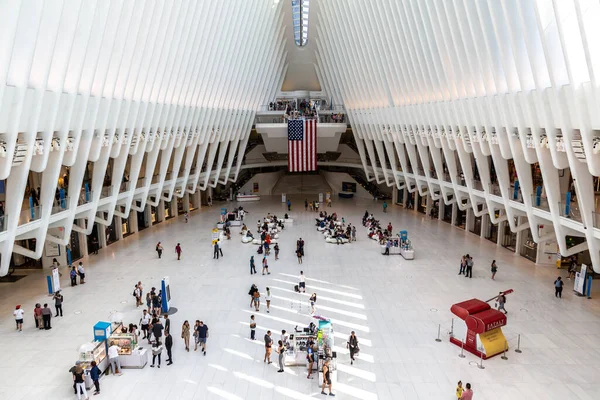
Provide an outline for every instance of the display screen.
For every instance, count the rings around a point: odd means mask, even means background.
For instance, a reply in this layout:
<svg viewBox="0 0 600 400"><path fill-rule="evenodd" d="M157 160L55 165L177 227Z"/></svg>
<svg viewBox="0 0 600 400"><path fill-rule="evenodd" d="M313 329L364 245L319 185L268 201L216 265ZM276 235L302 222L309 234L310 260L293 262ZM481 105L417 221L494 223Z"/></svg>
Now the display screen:
<svg viewBox="0 0 600 400"><path fill-rule="evenodd" d="M345 192L351 192L355 193L356 191L356 183L350 182L342 182L342 191Z"/></svg>

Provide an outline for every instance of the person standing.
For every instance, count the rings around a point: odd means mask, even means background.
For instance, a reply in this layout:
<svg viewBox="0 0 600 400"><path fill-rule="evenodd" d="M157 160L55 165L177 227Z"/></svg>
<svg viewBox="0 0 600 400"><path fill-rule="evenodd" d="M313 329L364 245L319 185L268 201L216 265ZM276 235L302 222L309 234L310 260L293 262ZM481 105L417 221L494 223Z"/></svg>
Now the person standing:
<svg viewBox="0 0 600 400"><path fill-rule="evenodd" d="M220 256L223 257L223 254L220 241L221 240L217 239L217 246Z"/></svg>
<svg viewBox="0 0 600 400"><path fill-rule="evenodd" d="M175 251L177 255L177 260L180 260L181 255L182 251L180 244L181 243L177 243L176 248L175 246Z"/></svg>
<svg viewBox="0 0 600 400"><path fill-rule="evenodd" d="M474 263L473 259L468 253L466 256L466 270L465 277L473 278L472 277L472 271Z"/></svg>
<svg viewBox="0 0 600 400"><path fill-rule="evenodd" d="M265 352L264 361L262 362L267 362L268 364L272 364L270 357L271 357L272 347L272 343L273 341L271 337L271 332L272 331L268 330L264 337L265 348Z"/></svg>
<svg viewBox="0 0 600 400"><path fill-rule="evenodd" d="M356 227L354 226L352 226L351 235L352 241L356 241Z"/></svg>
<svg viewBox="0 0 600 400"><path fill-rule="evenodd" d="M51 329L51 321L52 313L47 303L43 305L42 311L42 315L44 327L45 331Z"/></svg>
<svg viewBox="0 0 600 400"><path fill-rule="evenodd" d="M76 286L77 284L77 272L75 266L72 266L72 268L70 272L71 286Z"/></svg>
<svg viewBox="0 0 600 400"><path fill-rule="evenodd" d="M499 292L499 294L497 298L498 306L498 311L504 311L505 314L507 314L507 310L505 308L506 299L505 295L501 292Z"/></svg>
<svg viewBox="0 0 600 400"><path fill-rule="evenodd" d="M256 285L254 284L253 283L248 293L250 296L251 297L250 302L250 307L252 308L254 304L254 293L259 290L258 289Z"/></svg>
<svg viewBox="0 0 600 400"><path fill-rule="evenodd" d="M185 345L185 349L189 352L190 331L190 328L189 321L185 320L182 326L182 332L181 336L184 341Z"/></svg>
<svg viewBox="0 0 600 400"><path fill-rule="evenodd" d="M148 333L149 327L151 321L151 317L149 313L148 313L146 309L143 309L143 314L140 320L141 329L144 334L143 339L145 339L148 337ZM147 294L150 295L150 293Z"/></svg>
<svg viewBox="0 0 600 400"><path fill-rule="evenodd" d="M491 272L492 274L491 279L494 280L497 272L497 265L495 260L493 260L491 266Z"/></svg>
<svg viewBox="0 0 600 400"><path fill-rule="evenodd" d="M562 293L564 282L563 282L561 277L560 276L554 281L555 291L555 297L563 298L562 297Z"/></svg>
<svg viewBox="0 0 600 400"><path fill-rule="evenodd" d="M62 295L59 290L54 294L53 299L55 301L55 305L56 313L55 317L61 316L62 318L63 314L62 305L64 299Z"/></svg>
<svg viewBox="0 0 600 400"><path fill-rule="evenodd" d="M164 327L163 326L158 318L154 318L152 322L152 334L157 342L159 342L162 336Z"/></svg>
<svg viewBox="0 0 600 400"><path fill-rule="evenodd" d="M80 278L80 284L84 284L85 282L85 270L82 262L79 262L79 264L77 268L77 271Z"/></svg>
<svg viewBox="0 0 600 400"><path fill-rule="evenodd" d="M250 269L251 275L257 273L255 266L254 256L251 256L250 261Z"/></svg>
<svg viewBox="0 0 600 400"><path fill-rule="evenodd" d="M329 367L329 359L326 359L322 368L323 377L323 381L321 394L325 395L327 394L325 391L325 387L328 386L329 390L329 396L334 396L336 395L332 393L332 384Z"/></svg>
<svg viewBox="0 0 600 400"><path fill-rule="evenodd" d="M76 392L79 400L82 394L84 395L86 400L90 399L89 398L86 389L84 379L84 375L85 371L84 370L79 363L79 361L77 361L73 376L76 388Z"/></svg>
<svg viewBox="0 0 600 400"><path fill-rule="evenodd" d="M186 213L185 211L184 215L185 223L188 223L189 216L187 211Z"/></svg>
<svg viewBox="0 0 600 400"><path fill-rule="evenodd" d="M164 328L165 332L170 332L170 324L171 322L169 318L168 314L164 314Z"/></svg>
<svg viewBox="0 0 600 400"><path fill-rule="evenodd" d="M260 302L260 293L258 289L254 291L253 295L253 299L254 303L255 311L259 312Z"/></svg>
<svg viewBox="0 0 600 400"><path fill-rule="evenodd" d="M160 241L159 241L156 246L156 251L158 255L159 260L162 256L163 251L163 247Z"/></svg>
<svg viewBox="0 0 600 400"><path fill-rule="evenodd" d="M462 386L462 381L459 380L457 384L456 391L456 396L458 400L460 400L462 396L462 394L464 390Z"/></svg>
<svg viewBox="0 0 600 400"><path fill-rule="evenodd" d="M203 323L203 321L199 321L198 330L198 334L199 342L201 345L201 350L203 353L205 357L206 355L206 346L208 335L209 337L208 330L208 326Z"/></svg>
<svg viewBox="0 0 600 400"><path fill-rule="evenodd" d="M215 241L213 248L213 259L219 259L219 250L218 241L219 240Z"/></svg>
<svg viewBox="0 0 600 400"><path fill-rule="evenodd" d="M117 345L113 343L108 349L109 366L111 367L111 370L114 375L122 375L121 364L120 366L119 352L123 349Z"/></svg>
<svg viewBox="0 0 600 400"><path fill-rule="evenodd" d="M472 400L473 396L473 392L471 388L471 384L469 383L466 384L466 388L463 392L460 398L462 400Z"/></svg>
<svg viewBox="0 0 600 400"><path fill-rule="evenodd" d="M160 368L161 360L161 355L163 348L163 346L159 340L156 340L153 345L152 350L152 355L153 355L152 359L152 363L150 367L154 367L155 365L156 358L158 358L158 363L157 367Z"/></svg>
<svg viewBox="0 0 600 400"><path fill-rule="evenodd" d="M23 319L24 311L21 307L21 305L16 305L16 307L14 311L13 312L13 316L14 314L16 325L16 329L17 331L22 332Z"/></svg>
<svg viewBox="0 0 600 400"><path fill-rule="evenodd" d="M265 271L268 273L266 274L270 274L270 272L268 270L268 263L267 256L265 255L263 256L262 265L262 275L265 275Z"/></svg>
<svg viewBox="0 0 600 400"><path fill-rule="evenodd" d="M212 199L210 195L209 195L207 199L208 206L211 207L212 207Z"/></svg>
<svg viewBox="0 0 600 400"><path fill-rule="evenodd" d="M278 260L279 256L279 251L280 249L278 244L277 242L274 246L275 256L275 260Z"/></svg>
<svg viewBox="0 0 600 400"><path fill-rule="evenodd" d="M287 202L287 206L288 212L291 211L291 202L288 198Z"/></svg>
<svg viewBox="0 0 600 400"><path fill-rule="evenodd" d="M168 358L167 359L167 365L172 365L173 363L172 356L172 352L173 340L171 335L170 335L168 330L165 330L165 346L167 353Z"/></svg>
<svg viewBox="0 0 600 400"><path fill-rule="evenodd" d="M466 257L464 254L461 258L460 265L459 275L465 274L467 264L466 261Z"/></svg>
<svg viewBox="0 0 600 400"><path fill-rule="evenodd" d="M383 203L383 212L386 213L387 213L387 203L385 200Z"/></svg>
<svg viewBox="0 0 600 400"><path fill-rule="evenodd" d="M284 360L285 350L282 339L281 341L280 339L278 342L278 347L276 351L278 354L279 369L277 372L281 373L284 372Z"/></svg>
<svg viewBox="0 0 600 400"><path fill-rule="evenodd" d="M305 281L305 277L302 270L301 272L300 270L299 281L299 291L303 293L305 293L305 289L306 285Z"/></svg>
<svg viewBox="0 0 600 400"><path fill-rule="evenodd" d="M271 297L270 289L268 286L266 289L266 294L265 298L266 304L266 309L267 313L270 313L270 309Z"/></svg>
<svg viewBox="0 0 600 400"><path fill-rule="evenodd" d="M302 250L298 249L297 249L296 253L298 260L298 264L302 264L302 259L303 255Z"/></svg>
<svg viewBox="0 0 600 400"><path fill-rule="evenodd" d="M96 395L100 394L100 389L99 380L101 372L95 361L92 361L91 364L92 367L90 371L90 377L92 380L94 384L95 388L94 395Z"/></svg>
<svg viewBox="0 0 600 400"><path fill-rule="evenodd" d="M307 345L307 354L308 372L307 379L313 379L311 378L313 366L315 360L314 357L314 353L313 349L311 345Z"/></svg>
<svg viewBox="0 0 600 400"><path fill-rule="evenodd" d="M251 315L250 320L250 325L249 323L250 331L250 338L251 340L255 340L256 326L255 316L253 315Z"/></svg>
<svg viewBox="0 0 600 400"><path fill-rule="evenodd" d="M35 320L36 328L40 329L44 329L43 328L42 308L40 303L35 304L34 312L34 316Z"/></svg>
<svg viewBox="0 0 600 400"><path fill-rule="evenodd" d="M355 360L354 355L359 352L358 341L354 331L352 331L347 343L347 348L349 349L351 361L351 366Z"/></svg>
<svg viewBox="0 0 600 400"><path fill-rule="evenodd" d="M387 240L385 246L385 250L384 255L390 255L391 240Z"/></svg>

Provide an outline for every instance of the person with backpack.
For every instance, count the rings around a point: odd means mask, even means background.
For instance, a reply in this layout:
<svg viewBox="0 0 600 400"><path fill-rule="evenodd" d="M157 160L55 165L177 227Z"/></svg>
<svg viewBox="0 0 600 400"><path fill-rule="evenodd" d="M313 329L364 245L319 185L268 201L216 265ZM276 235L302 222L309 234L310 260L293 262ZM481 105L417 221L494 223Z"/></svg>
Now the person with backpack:
<svg viewBox="0 0 600 400"><path fill-rule="evenodd" d="M253 283L248 293L250 296L251 297L250 306L252 308L254 304L254 293L259 290L258 289L256 285L254 284Z"/></svg>
<svg viewBox="0 0 600 400"><path fill-rule="evenodd" d="M141 291L137 284L136 284L134 289L133 293L132 293L136 300L136 308L143 304L141 298Z"/></svg>
<svg viewBox="0 0 600 400"><path fill-rule="evenodd" d="M503 310L505 314L507 314L507 310L505 308L506 299L505 295L501 292L500 292L497 298L497 307L498 311L499 311Z"/></svg>
<svg viewBox="0 0 600 400"><path fill-rule="evenodd" d="M160 259L162 255L163 249L163 247L160 241L159 241L156 246L156 251L158 255L159 260Z"/></svg>

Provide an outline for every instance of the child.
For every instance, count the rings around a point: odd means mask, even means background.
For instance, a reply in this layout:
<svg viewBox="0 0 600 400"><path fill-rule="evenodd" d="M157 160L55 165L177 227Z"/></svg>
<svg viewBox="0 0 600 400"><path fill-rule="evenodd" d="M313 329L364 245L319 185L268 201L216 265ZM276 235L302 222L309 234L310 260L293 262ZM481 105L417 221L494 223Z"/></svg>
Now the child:
<svg viewBox="0 0 600 400"><path fill-rule="evenodd" d="M463 391L462 382L463 381L458 381L458 382L456 390L456 395L457 399L461 399Z"/></svg>
<svg viewBox="0 0 600 400"><path fill-rule="evenodd" d="M97 365L95 361L92 361L91 364L92 367L90 372L90 376L94 384L95 388L94 395L100 394L100 386L99 384L100 370Z"/></svg>

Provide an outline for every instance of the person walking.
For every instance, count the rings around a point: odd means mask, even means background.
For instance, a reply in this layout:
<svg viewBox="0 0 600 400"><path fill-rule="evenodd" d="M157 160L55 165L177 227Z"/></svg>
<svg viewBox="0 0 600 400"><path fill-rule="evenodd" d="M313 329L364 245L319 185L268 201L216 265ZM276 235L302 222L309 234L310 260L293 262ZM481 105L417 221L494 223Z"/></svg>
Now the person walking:
<svg viewBox="0 0 600 400"><path fill-rule="evenodd" d="M562 292L564 284L561 277L560 276L554 281L555 291L555 297L563 298L562 297Z"/></svg>
<svg viewBox="0 0 600 400"><path fill-rule="evenodd" d="M288 212L291 211L291 202L288 198L287 203L287 208Z"/></svg>
<svg viewBox="0 0 600 400"><path fill-rule="evenodd" d="M284 372L284 364L285 348L282 340L278 340L278 347L276 351L278 353L278 357L279 369L277 372L281 373Z"/></svg>
<svg viewBox="0 0 600 400"><path fill-rule="evenodd" d="M317 300L317 296L316 293L313 293L309 299L311 307L311 314L314 314L315 312L315 304Z"/></svg>
<svg viewBox="0 0 600 400"><path fill-rule="evenodd" d="M271 297L270 289L268 286L266 289L266 294L265 298L266 304L266 309L267 313L270 313L270 309Z"/></svg>
<svg viewBox="0 0 600 400"><path fill-rule="evenodd" d="M185 211L184 215L185 223L188 223L189 216L187 211L186 213Z"/></svg>
<svg viewBox="0 0 600 400"><path fill-rule="evenodd" d="M253 315L251 315L250 320L250 325L249 323L250 331L250 338L251 340L255 340L256 326L255 316Z"/></svg>
<svg viewBox="0 0 600 400"><path fill-rule="evenodd" d="M302 264L303 253L301 249L297 249L296 252L297 257L298 261L298 264Z"/></svg>
<svg viewBox="0 0 600 400"><path fill-rule="evenodd" d="M121 364L120 366L119 352L123 349L117 345L113 343L108 349L109 366L111 367L111 370L114 375L122 375Z"/></svg>
<svg viewBox="0 0 600 400"><path fill-rule="evenodd" d="M304 277L303 271L300 271L300 274L298 278L299 279L299 283L298 287L300 292L305 293L306 284L305 279L305 275Z"/></svg>
<svg viewBox="0 0 600 400"><path fill-rule="evenodd" d="M250 271L251 275L257 273L255 266L254 256L251 256L250 261Z"/></svg>
<svg viewBox="0 0 600 400"><path fill-rule="evenodd" d="M51 329L51 321L52 313L47 303L43 306L42 310L42 314L44 329L47 330Z"/></svg>
<svg viewBox="0 0 600 400"><path fill-rule="evenodd" d="M175 251L177 255L177 260L181 260L180 259L182 253L182 250L180 244L181 243L177 243L176 248L175 246Z"/></svg>
<svg viewBox="0 0 600 400"><path fill-rule="evenodd" d="M72 268L70 272L71 286L76 286L77 284L77 272L75 266L72 266Z"/></svg>
<svg viewBox="0 0 600 400"><path fill-rule="evenodd" d="M268 273L266 274L270 274L270 273L268 269L268 263L267 256L265 255L263 256L262 265L262 275L265 275L265 271Z"/></svg>
<svg viewBox="0 0 600 400"><path fill-rule="evenodd" d="M223 256L223 254L220 241L221 240L217 239L217 248L219 253L222 258Z"/></svg>
<svg viewBox="0 0 600 400"><path fill-rule="evenodd" d="M42 308L40 303L36 303L34 310L34 316L36 328L40 329L44 329L43 328Z"/></svg>
<svg viewBox="0 0 600 400"><path fill-rule="evenodd" d="M493 260L491 266L491 272L492 274L491 279L494 280L497 272L497 267L496 260Z"/></svg>
<svg viewBox="0 0 600 400"><path fill-rule="evenodd" d="M469 383L466 384L466 388L462 393L462 394L460 398L462 400L472 400L473 396L473 392L471 388L471 384Z"/></svg>
<svg viewBox="0 0 600 400"><path fill-rule="evenodd" d="M384 255L390 255L391 240L387 240L385 246L385 250Z"/></svg>
<svg viewBox="0 0 600 400"><path fill-rule="evenodd" d="M15 309L13 312L13 314L15 318L16 326L16 330L20 332L22 332L23 319L24 311L21 307L21 305L16 305Z"/></svg>
<svg viewBox="0 0 600 400"><path fill-rule="evenodd" d="M163 346L159 340L156 340L153 345L152 350L152 363L150 367L154 367L155 365L156 360L158 357L158 362L157 367L160 368L161 360L161 355L163 348Z"/></svg>
<svg viewBox="0 0 600 400"><path fill-rule="evenodd" d="M162 256L163 251L163 247L160 241L159 241L156 246L156 251L158 255L159 260Z"/></svg>
<svg viewBox="0 0 600 400"><path fill-rule="evenodd" d="M264 361L262 362L267 362L268 364L272 364L270 357L271 357L272 347L272 343L273 341L271 337L271 332L272 331L268 330L264 337L265 348L265 352Z"/></svg>
<svg viewBox="0 0 600 400"><path fill-rule="evenodd" d="M277 242L274 246L275 256L275 260L278 260L279 258L279 253L280 249L278 244Z"/></svg>
<svg viewBox="0 0 600 400"><path fill-rule="evenodd" d="M473 278L472 277L472 271L474 263L473 259L468 253L466 256L466 270L465 277Z"/></svg>
<svg viewBox="0 0 600 400"><path fill-rule="evenodd" d="M507 314L507 310L505 308L506 299L505 295L501 292L499 292L499 294L497 298L497 302L498 308L497 306L498 311L504 311L505 314Z"/></svg>
<svg viewBox="0 0 600 400"><path fill-rule="evenodd" d="M354 355L359 352L358 341L354 331L352 331L350 336L347 342L347 346L346 346L349 350L350 354L351 364L352 365L355 360Z"/></svg>
<svg viewBox="0 0 600 400"><path fill-rule="evenodd" d="M80 278L80 284L84 284L85 282L85 270L82 262L79 262L79 264L77 268L77 271Z"/></svg>
<svg viewBox="0 0 600 400"><path fill-rule="evenodd" d="M323 377L323 381L321 394L325 395L327 394L325 391L325 387L328 386L329 390L329 396L334 396L336 395L332 393L332 383L330 374L329 359L326 359L323 365L322 369Z"/></svg>
<svg viewBox="0 0 600 400"><path fill-rule="evenodd" d="M357 227L353 226L352 225L351 234L352 241L356 241L356 228Z"/></svg>
<svg viewBox="0 0 600 400"><path fill-rule="evenodd" d="M76 362L76 367L73 374L73 379L75 383L76 388L76 392L79 400L81 399L81 395L83 394L86 400L90 399L89 398L86 390L84 376L85 371L81 366L79 361Z"/></svg>
<svg viewBox="0 0 600 400"><path fill-rule="evenodd" d="M62 305L64 299L62 295L59 290L54 294L53 299L55 301L55 305L56 313L55 317L61 316L62 318L63 314Z"/></svg>
<svg viewBox="0 0 600 400"><path fill-rule="evenodd" d="M133 294L136 299L136 308L143 304L141 298L142 295L141 290L137 284L136 283Z"/></svg>
<svg viewBox="0 0 600 400"><path fill-rule="evenodd" d="M383 203L383 212L386 213L387 213L387 203L385 200Z"/></svg>
<svg viewBox="0 0 600 400"><path fill-rule="evenodd" d="M172 352L173 340L171 335L170 335L168 330L165 330L165 346L167 353L168 358L167 359L167 365L172 365L173 363L172 356Z"/></svg>
<svg viewBox="0 0 600 400"><path fill-rule="evenodd" d="M208 326L203 323L203 321L199 321L199 324L197 329L198 331L198 338L199 342L201 345L201 350L203 353L205 357L206 355L206 349L207 339L209 335L208 330Z"/></svg>
<svg viewBox="0 0 600 400"><path fill-rule="evenodd" d="M190 331L190 326L188 320L185 320L182 326L182 330L181 337L184 341L185 346L185 350L189 352Z"/></svg>
<svg viewBox="0 0 600 400"><path fill-rule="evenodd" d="M101 373L100 369L97 365L96 361L92 361L91 364L92 367L90 371L90 377L92 380L94 384L95 388L94 395L96 395L100 394L100 389L99 380Z"/></svg>
<svg viewBox="0 0 600 400"><path fill-rule="evenodd" d="M260 311L259 306L260 308L260 294L259 290L255 290L253 294L253 299L255 310L255 311L259 312Z"/></svg>

